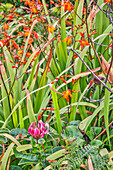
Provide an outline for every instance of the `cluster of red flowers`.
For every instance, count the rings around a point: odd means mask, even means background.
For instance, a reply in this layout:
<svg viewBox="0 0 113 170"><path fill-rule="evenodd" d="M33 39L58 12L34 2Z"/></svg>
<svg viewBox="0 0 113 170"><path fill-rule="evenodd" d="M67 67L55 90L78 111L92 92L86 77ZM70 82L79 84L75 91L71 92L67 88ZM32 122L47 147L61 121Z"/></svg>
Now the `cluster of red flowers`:
<svg viewBox="0 0 113 170"><path fill-rule="evenodd" d="M20 66L25 65L28 59L34 51L34 45L39 44L44 41L43 39L43 35L38 35L36 25L30 33L31 26L35 19L38 21L38 25L41 27L44 27L45 22L47 26L47 22L44 15L40 15L41 12L42 14L43 6L40 0L37 2L34 0L21 0L22 4L24 2L25 7L22 6L21 8L21 12L17 10L19 9L18 8L13 6L13 8L9 10L5 15L3 12L4 19L6 22L2 27L0 30L1 35L0 38L0 47L7 46L8 49L11 55L11 57L10 61L12 64L12 68L14 68L18 69ZM32 62L34 62L37 57L40 53L40 49L34 56L31 62L31 68L32 66ZM28 40L26 51L24 51L27 40ZM52 28L49 30L48 28L48 32L52 32ZM25 15L25 13L28 13L27 19ZM3 57L3 53L0 53L0 56ZM30 18L29 16L30 13Z"/></svg>

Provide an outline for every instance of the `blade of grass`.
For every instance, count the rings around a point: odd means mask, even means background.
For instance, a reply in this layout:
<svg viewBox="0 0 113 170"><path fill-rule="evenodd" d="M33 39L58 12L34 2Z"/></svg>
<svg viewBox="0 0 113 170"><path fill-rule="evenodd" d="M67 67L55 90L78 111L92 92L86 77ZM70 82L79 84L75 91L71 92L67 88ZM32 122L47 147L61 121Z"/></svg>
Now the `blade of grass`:
<svg viewBox="0 0 113 170"><path fill-rule="evenodd" d="M66 42L62 42L62 40L64 40L66 38L66 25L65 25L65 15L63 16L64 13L64 7L63 6L61 7L61 43L62 43L62 46L63 48L62 49L63 50L64 56L66 58L64 60L65 63L64 63L65 66L67 60L67 43ZM62 5L64 3L64 0L62 0ZM63 17L62 16L63 16Z"/></svg>
<svg viewBox="0 0 113 170"><path fill-rule="evenodd" d="M79 1L78 8L77 8L77 14L78 16L76 16L76 22L75 25L79 26L78 25L81 25L82 22L82 20L81 20L82 19L82 13L83 13L83 5L84 5L84 0L81 0ZM79 34L76 35L76 40L80 40L81 37L81 35ZM77 49L78 46L79 44L79 42L77 42L75 43L75 47L74 48ZM81 32L82 32L82 29L81 29ZM78 17L78 16L80 16ZM81 17L79 18L79 17ZM81 18L81 19L80 18Z"/></svg>
<svg viewBox="0 0 113 170"><path fill-rule="evenodd" d="M18 142L18 140L17 139L10 135L6 133L0 133L0 136L3 136L9 139L18 146L22 145Z"/></svg>
<svg viewBox="0 0 113 170"><path fill-rule="evenodd" d="M11 108L10 102L10 98L7 93L8 93L9 89L9 86L8 81L5 82L5 80L7 80L7 77L6 71L4 66L1 64L0 67L1 77L2 75L3 80L5 83L5 87L4 84L2 87L1 85L1 90L2 98L5 100L2 101L4 114L4 120L6 120L10 114ZM9 124L11 128L12 126L12 124L11 119L10 117L10 121Z"/></svg>
<svg viewBox="0 0 113 170"><path fill-rule="evenodd" d="M109 126L108 128L109 123L108 118L109 120L109 104L110 96L110 92L106 89L105 90L104 106L104 113L105 125L108 139L109 143L109 146L111 150L111 146L109 136ZM111 85L107 82L108 87L110 88Z"/></svg>
<svg viewBox="0 0 113 170"><path fill-rule="evenodd" d="M92 107L96 109L97 107L97 106L91 103L85 102L80 102L78 103L77 101L76 103L72 103L71 106L72 106L77 105L75 106L79 105L84 106ZM70 106L71 105L68 105L66 106L61 109L60 110L60 114L65 113L63 112L67 112L66 111Z"/></svg>
<svg viewBox="0 0 113 170"><path fill-rule="evenodd" d="M19 119L20 125L20 129L24 129L24 124L22 111L20 103L19 105Z"/></svg>
<svg viewBox="0 0 113 170"><path fill-rule="evenodd" d="M94 118L98 113L99 112L103 109L104 105L104 104L105 103L101 102L100 106L96 109L90 117L90 118L86 125L85 130L86 132L88 128ZM87 119L87 118L86 117L86 119Z"/></svg>
<svg viewBox="0 0 113 170"><path fill-rule="evenodd" d="M50 51L48 59L46 64L45 69L42 76L39 84L39 88L45 85L47 80L47 74L48 70L51 60L53 52L53 46ZM45 92L45 89L42 90L37 92L36 99L35 100L35 104L34 109L35 107L35 112L38 112L42 103Z"/></svg>
<svg viewBox="0 0 113 170"><path fill-rule="evenodd" d="M2 159L1 170L6 170L6 166L9 158L9 156L15 144L13 143L11 143L8 147L8 148L5 153Z"/></svg>
<svg viewBox="0 0 113 170"><path fill-rule="evenodd" d="M27 98L26 97L27 101L27 109L30 123L35 122L36 122L36 119L34 114L33 107L31 101L30 94L29 96L29 92L26 88L26 92Z"/></svg>
<svg viewBox="0 0 113 170"><path fill-rule="evenodd" d="M61 134L62 128L60 116L59 108L58 104L57 93L52 90L51 89L52 98L55 111L56 118L58 131L60 139L61 139ZM55 85L52 85L52 88L55 89Z"/></svg>
<svg viewBox="0 0 113 170"><path fill-rule="evenodd" d="M89 85L87 85L87 86L81 95L80 94L79 100L76 108L76 112L78 107L79 106L80 115L82 120L84 120L87 116L86 110L83 110L85 108L83 107L84 108L80 107L79 104L81 101L84 95L88 89L89 87ZM82 110L80 111L81 108Z"/></svg>
<svg viewBox="0 0 113 170"><path fill-rule="evenodd" d="M75 66L75 75L80 74L82 66L82 63L79 58L78 61L76 65ZM71 121L75 120L76 114L76 106L73 106L71 110L70 118L70 122ZM77 102L78 100L78 93L74 93L73 95L72 93L73 97L71 100L71 104ZM79 80L76 82L77 83L73 85L73 89L72 90L78 91L79 89ZM84 58L84 56L86 53L89 47L85 47L83 51L81 53L82 58Z"/></svg>
<svg viewBox="0 0 113 170"><path fill-rule="evenodd" d="M49 18L48 9L47 11L45 0L42 0L42 1L46 15L47 15L47 19L50 26L51 25L50 16Z"/></svg>
<svg viewBox="0 0 113 170"><path fill-rule="evenodd" d="M105 30L103 33L104 36L100 37L98 41L98 44L102 44L105 39L108 35L108 32L109 34L111 30L112 32L112 24L110 24ZM100 46L96 46L96 51L98 51L99 47Z"/></svg>
<svg viewBox="0 0 113 170"><path fill-rule="evenodd" d="M73 27L74 29L73 34L75 37L75 31L76 19L76 12L78 7L79 1L80 0L76 0L75 2L74 11L74 21Z"/></svg>

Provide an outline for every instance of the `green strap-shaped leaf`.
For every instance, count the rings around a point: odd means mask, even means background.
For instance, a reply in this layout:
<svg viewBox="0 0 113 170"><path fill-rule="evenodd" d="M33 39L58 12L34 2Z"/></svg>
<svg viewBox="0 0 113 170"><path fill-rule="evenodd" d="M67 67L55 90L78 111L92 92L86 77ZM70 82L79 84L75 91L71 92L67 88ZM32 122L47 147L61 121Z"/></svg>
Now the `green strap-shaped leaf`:
<svg viewBox="0 0 113 170"><path fill-rule="evenodd" d="M27 99L27 109L30 123L35 122L36 122L36 119L34 113L32 104L31 99L29 94L28 96L29 92L27 89L26 91L27 96L28 94Z"/></svg>
<svg viewBox="0 0 113 170"><path fill-rule="evenodd" d="M20 128L23 129L24 129L24 123L22 111L20 103L19 105L19 116Z"/></svg>
<svg viewBox="0 0 113 170"><path fill-rule="evenodd" d="M108 128L109 122L108 120L109 116L109 108L110 94L110 90L109 92L106 88L105 90L105 94L104 103L104 117L106 130L109 143L110 148L111 146L110 145L109 132L109 126ZM110 86L109 82L107 82L107 85L110 89L111 84Z"/></svg>
<svg viewBox="0 0 113 170"><path fill-rule="evenodd" d="M52 160L59 158L64 155L64 153L67 151L64 149L62 149L52 154L45 159L49 160L47 159Z"/></svg>
<svg viewBox="0 0 113 170"><path fill-rule="evenodd" d="M4 136L12 141L18 146L22 145L12 136L6 133L1 133L0 136Z"/></svg>
<svg viewBox="0 0 113 170"><path fill-rule="evenodd" d="M1 170L6 170L6 167L11 150L12 152L13 146L16 144L12 143L8 146L8 148L5 153L2 159Z"/></svg>
<svg viewBox="0 0 113 170"><path fill-rule="evenodd" d="M82 65L82 61L78 58L77 57L78 61L77 64L75 66L75 75L82 73L81 72ZM70 122L71 121L75 120L76 114L76 106L73 106L71 110L70 118ZM78 101L78 93L71 94L73 95L73 98L71 99L71 103L74 103ZM74 84L73 89L73 90L78 91L79 89L79 80ZM84 58L84 56L86 53L89 47L85 47L84 49L80 54L81 57Z"/></svg>
<svg viewBox="0 0 113 170"><path fill-rule="evenodd" d="M47 83L47 75L48 69L51 61L53 50L53 46L50 51L48 59L46 64L45 69L40 80L39 87L39 88L43 86ZM45 89L42 90L37 92L35 103L34 109L35 107L35 112L38 112L43 101L44 96L46 91L45 90Z"/></svg>
<svg viewBox="0 0 113 170"><path fill-rule="evenodd" d="M60 139L61 137L61 133L62 129L60 115L59 108L58 104L57 93L52 90L51 89L52 98L55 111L56 120L57 122L57 126ZM52 88L55 89L55 85L52 85Z"/></svg>

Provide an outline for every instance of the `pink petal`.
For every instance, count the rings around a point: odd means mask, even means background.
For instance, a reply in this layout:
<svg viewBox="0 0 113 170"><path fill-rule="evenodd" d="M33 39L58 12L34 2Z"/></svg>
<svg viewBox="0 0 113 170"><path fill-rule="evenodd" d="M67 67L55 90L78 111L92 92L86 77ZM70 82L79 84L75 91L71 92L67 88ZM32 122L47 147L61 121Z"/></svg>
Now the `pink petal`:
<svg viewBox="0 0 113 170"><path fill-rule="evenodd" d="M46 133L45 131L46 135L49 131L49 124L45 123L47 124L45 125L47 128Z"/></svg>
<svg viewBox="0 0 113 170"><path fill-rule="evenodd" d="M34 133L35 138L37 139L39 136L39 132L38 128L35 128Z"/></svg>
<svg viewBox="0 0 113 170"><path fill-rule="evenodd" d="M37 128L37 122L35 122L35 128Z"/></svg>
<svg viewBox="0 0 113 170"><path fill-rule="evenodd" d="M45 136L45 132L43 132L40 136L40 138L44 137Z"/></svg>

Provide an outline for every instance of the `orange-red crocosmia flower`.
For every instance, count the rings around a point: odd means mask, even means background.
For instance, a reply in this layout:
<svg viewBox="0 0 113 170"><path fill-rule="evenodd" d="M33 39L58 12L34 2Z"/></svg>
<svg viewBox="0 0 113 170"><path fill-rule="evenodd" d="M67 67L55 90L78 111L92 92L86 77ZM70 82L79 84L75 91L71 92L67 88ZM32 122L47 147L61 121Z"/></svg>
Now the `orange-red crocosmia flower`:
<svg viewBox="0 0 113 170"><path fill-rule="evenodd" d="M81 49L82 51L84 46L89 46L90 45L85 39L83 40L78 40L81 44Z"/></svg>
<svg viewBox="0 0 113 170"><path fill-rule="evenodd" d="M84 39L84 34L81 32L79 32L82 38L83 37Z"/></svg>
<svg viewBox="0 0 113 170"><path fill-rule="evenodd" d="M71 93L70 89L67 90L63 92L62 91L64 100L66 97L67 102L69 102L69 95L72 99L73 97Z"/></svg>
<svg viewBox="0 0 113 170"><path fill-rule="evenodd" d="M23 50L18 50L18 54L23 54Z"/></svg>
<svg viewBox="0 0 113 170"><path fill-rule="evenodd" d="M74 84L75 83L77 79L72 79L72 84Z"/></svg>
<svg viewBox="0 0 113 170"><path fill-rule="evenodd" d="M30 36L29 41L28 43L30 44L33 43L33 40Z"/></svg>
<svg viewBox="0 0 113 170"><path fill-rule="evenodd" d="M25 37L29 35L29 31L25 31L24 35Z"/></svg>
<svg viewBox="0 0 113 170"><path fill-rule="evenodd" d="M68 11L66 10L70 11L74 8L73 7L70 1L66 1L62 6L64 7L64 11Z"/></svg>
<svg viewBox="0 0 113 170"><path fill-rule="evenodd" d="M42 112L40 112L37 119L39 121L40 120L42 116Z"/></svg>
<svg viewBox="0 0 113 170"><path fill-rule="evenodd" d="M12 68L19 68L16 66L12 66Z"/></svg>
<svg viewBox="0 0 113 170"><path fill-rule="evenodd" d="M41 109L44 111L49 111L47 110L54 111L56 110L53 108L47 108L45 109Z"/></svg>
<svg viewBox="0 0 113 170"><path fill-rule="evenodd" d="M93 35L97 33L97 31L94 31L90 34Z"/></svg>
<svg viewBox="0 0 113 170"><path fill-rule="evenodd" d="M90 57L93 59L96 57L94 55Z"/></svg>
<svg viewBox="0 0 113 170"><path fill-rule="evenodd" d="M104 2L108 4L110 1L111 0L104 0L106 1Z"/></svg>
<svg viewBox="0 0 113 170"><path fill-rule="evenodd" d="M14 47L14 48L19 49L19 47L17 43L13 40L11 40Z"/></svg>
<svg viewBox="0 0 113 170"><path fill-rule="evenodd" d="M6 30L10 28L8 24L5 23L3 26L4 30Z"/></svg>
<svg viewBox="0 0 113 170"><path fill-rule="evenodd" d="M48 25L48 33L54 33L52 32L56 29L52 26Z"/></svg>
<svg viewBox="0 0 113 170"><path fill-rule="evenodd" d="M112 37L113 37L113 34L110 33L109 35Z"/></svg>
<svg viewBox="0 0 113 170"><path fill-rule="evenodd" d="M36 8L37 7L33 7L31 10L31 12L36 13L37 15L38 12Z"/></svg>
<svg viewBox="0 0 113 170"><path fill-rule="evenodd" d="M66 84L67 84L66 80L61 76L60 75L60 79Z"/></svg>
<svg viewBox="0 0 113 170"><path fill-rule="evenodd" d="M14 63L12 62L14 61L10 60L9 59L10 63Z"/></svg>
<svg viewBox="0 0 113 170"><path fill-rule="evenodd" d="M63 42L67 42L68 47L70 45L68 44L72 44L72 42L71 37L73 36L69 36L67 37L63 40L61 41Z"/></svg>
<svg viewBox="0 0 113 170"><path fill-rule="evenodd" d="M53 83L58 82L59 78L54 78L56 79L52 82L51 83L51 84L55 84Z"/></svg>
<svg viewBox="0 0 113 170"><path fill-rule="evenodd" d="M91 45L85 40L82 40L81 43L86 46L87 46Z"/></svg>
<svg viewBox="0 0 113 170"><path fill-rule="evenodd" d="M94 81L92 78L89 84L90 87L93 83Z"/></svg>
<svg viewBox="0 0 113 170"><path fill-rule="evenodd" d="M33 32L36 39L39 39L39 36L38 35L35 31Z"/></svg>
<svg viewBox="0 0 113 170"><path fill-rule="evenodd" d="M50 4L54 4L55 2L51 0L50 0Z"/></svg>

